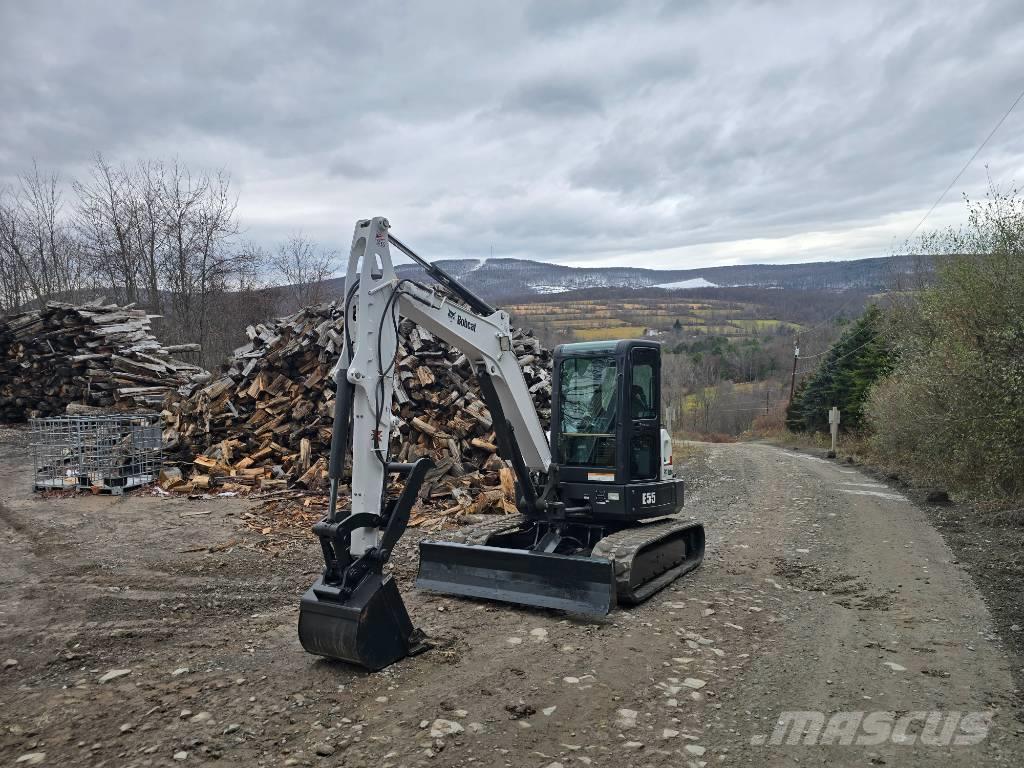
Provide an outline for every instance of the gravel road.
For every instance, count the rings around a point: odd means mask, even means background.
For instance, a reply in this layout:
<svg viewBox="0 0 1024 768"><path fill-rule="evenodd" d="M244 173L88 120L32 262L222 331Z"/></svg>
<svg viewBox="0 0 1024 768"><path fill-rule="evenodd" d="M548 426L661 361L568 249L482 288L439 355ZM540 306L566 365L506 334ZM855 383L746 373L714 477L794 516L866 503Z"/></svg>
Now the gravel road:
<svg viewBox="0 0 1024 768"><path fill-rule="evenodd" d="M682 473L691 483L686 514L706 523L709 547L704 566L641 606L598 621L421 593L411 588L417 533L408 534L396 556L396 569L414 621L434 639L436 648L372 676L305 655L295 639L298 597L320 568L313 540L271 556L258 548L260 536L239 524L250 504L238 499L196 502L147 496L38 499L28 494L23 432L0 433L0 736L0 764L154 766L205 764L336 766L527 766L1022 765L1024 749L1012 674L1022 661L1007 656L978 593L926 516L897 492L841 464L760 444L702 445Z"/></svg>

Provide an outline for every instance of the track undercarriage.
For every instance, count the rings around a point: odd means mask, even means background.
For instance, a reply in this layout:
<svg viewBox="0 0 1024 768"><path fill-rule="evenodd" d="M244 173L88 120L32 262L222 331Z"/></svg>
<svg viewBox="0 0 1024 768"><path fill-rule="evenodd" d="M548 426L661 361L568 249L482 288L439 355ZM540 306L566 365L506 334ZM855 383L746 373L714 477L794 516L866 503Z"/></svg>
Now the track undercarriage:
<svg viewBox="0 0 1024 768"><path fill-rule="evenodd" d="M705 550L703 525L670 517L630 524L534 520L518 515L474 527L460 536L461 542L423 541L420 546L420 569L417 581L418 587L441 592L559 609L591 615L605 615L618 603L633 604L643 601L675 579L700 565Z"/></svg>

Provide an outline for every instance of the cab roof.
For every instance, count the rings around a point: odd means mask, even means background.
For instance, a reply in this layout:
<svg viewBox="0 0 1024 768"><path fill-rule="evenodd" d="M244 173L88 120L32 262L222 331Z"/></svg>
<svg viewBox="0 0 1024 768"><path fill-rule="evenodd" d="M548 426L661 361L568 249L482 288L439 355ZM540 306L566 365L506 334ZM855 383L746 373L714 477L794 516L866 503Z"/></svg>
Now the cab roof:
<svg viewBox="0 0 1024 768"><path fill-rule="evenodd" d="M618 343L618 340L609 340L605 341L599 341L568 343L559 345L563 354L571 355L575 353L614 352Z"/></svg>
<svg viewBox="0 0 1024 768"><path fill-rule="evenodd" d="M660 350L662 343L652 340L631 338L625 339L569 343L558 345L555 350L555 356L560 357L610 355L627 354L631 348L650 348Z"/></svg>

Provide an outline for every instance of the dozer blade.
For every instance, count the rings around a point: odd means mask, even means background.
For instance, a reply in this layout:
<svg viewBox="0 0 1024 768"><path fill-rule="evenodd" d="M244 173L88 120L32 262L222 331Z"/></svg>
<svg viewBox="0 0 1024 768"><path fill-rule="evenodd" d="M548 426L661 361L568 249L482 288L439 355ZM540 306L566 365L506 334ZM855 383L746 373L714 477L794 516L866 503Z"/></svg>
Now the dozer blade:
<svg viewBox="0 0 1024 768"><path fill-rule="evenodd" d="M320 577L301 599L298 631L301 644L307 652L351 663L372 671L379 670L426 647L419 632L414 629L393 577L373 574L364 579L345 601L336 600L338 589L325 585Z"/></svg>
<svg viewBox="0 0 1024 768"><path fill-rule="evenodd" d="M542 553L519 549L442 542L421 541L420 546L420 563L416 587L448 594L489 599L590 615L607 615L615 605L616 598L614 569L611 561L601 558Z"/></svg>

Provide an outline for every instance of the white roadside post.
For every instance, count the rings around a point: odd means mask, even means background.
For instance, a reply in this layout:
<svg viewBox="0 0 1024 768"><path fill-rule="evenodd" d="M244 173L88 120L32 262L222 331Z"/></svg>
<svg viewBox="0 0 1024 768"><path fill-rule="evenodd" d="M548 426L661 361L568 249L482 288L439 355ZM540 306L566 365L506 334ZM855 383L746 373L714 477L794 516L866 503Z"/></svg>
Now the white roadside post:
<svg viewBox="0 0 1024 768"><path fill-rule="evenodd" d="M840 421L840 410L836 407L832 407L829 412L829 421L831 436L831 448L828 454L829 458L836 458L837 439Z"/></svg>

